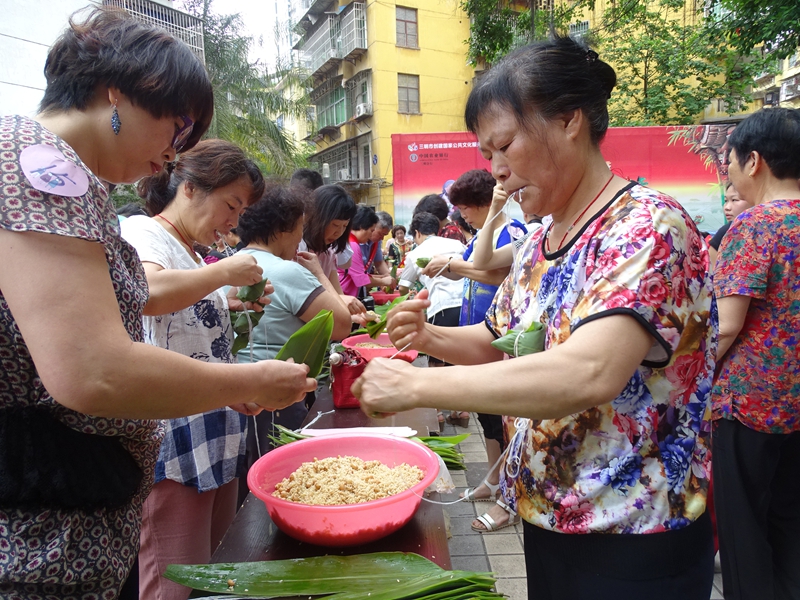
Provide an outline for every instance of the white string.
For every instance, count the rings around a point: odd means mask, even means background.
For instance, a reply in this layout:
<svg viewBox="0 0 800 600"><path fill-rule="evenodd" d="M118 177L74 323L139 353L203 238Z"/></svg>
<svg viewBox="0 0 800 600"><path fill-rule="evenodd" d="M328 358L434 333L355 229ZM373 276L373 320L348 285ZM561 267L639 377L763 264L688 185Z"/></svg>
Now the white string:
<svg viewBox="0 0 800 600"><path fill-rule="evenodd" d="M326 415L333 414L335 413L335 409L330 411L324 412L318 411L317 416L311 421L306 425L296 432L301 432L309 428L317 421L321 418Z"/></svg>

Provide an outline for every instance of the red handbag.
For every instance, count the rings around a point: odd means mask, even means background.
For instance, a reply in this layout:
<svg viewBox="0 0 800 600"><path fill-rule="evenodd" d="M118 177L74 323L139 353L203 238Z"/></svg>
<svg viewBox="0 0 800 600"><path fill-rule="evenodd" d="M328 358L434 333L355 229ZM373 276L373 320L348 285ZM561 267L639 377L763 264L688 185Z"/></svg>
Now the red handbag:
<svg viewBox="0 0 800 600"><path fill-rule="evenodd" d="M360 401L352 394L351 387L356 380L363 372L368 362L355 350L347 349L341 352L342 360L340 364L331 366L331 387L333 402L335 408L360 408Z"/></svg>

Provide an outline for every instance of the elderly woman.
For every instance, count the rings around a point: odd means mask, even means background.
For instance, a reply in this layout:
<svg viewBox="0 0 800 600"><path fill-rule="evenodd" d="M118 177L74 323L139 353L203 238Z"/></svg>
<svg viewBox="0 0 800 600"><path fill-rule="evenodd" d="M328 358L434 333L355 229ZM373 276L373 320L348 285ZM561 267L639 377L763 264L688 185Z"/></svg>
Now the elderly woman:
<svg viewBox="0 0 800 600"><path fill-rule="evenodd" d="M741 122L729 137L730 156L729 177L742 199L754 205L734 219L722 240L714 274L714 287L719 305L720 334L718 356L720 362L713 390L714 489L725 597L738 598L800 598L800 477L800 356L796 339L800 326L800 276L797 269L797 252L800 230L800 111L787 109L762 110Z"/></svg>
<svg viewBox="0 0 800 600"><path fill-rule="evenodd" d="M614 70L576 40L558 38L520 49L492 68L471 93L466 110L467 127L477 134L482 154L491 162L493 175L511 194L526 186L522 212L552 216L552 222L531 234L517 253L509 276L500 287L484 323L458 328L439 328L425 322L426 292L394 309L389 318L389 335L397 348L407 345L461 366L426 371L387 360L372 360L354 388L368 414L385 414L426 405L502 414L509 442L501 483L508 510L523 518L529 597L584 599L614 598L707 599L712 586L713 550L710 521L705 510L710 465L708 411L717 333L706 247L693 222L676 201L660 193L612 175L598 147L608 125L607 100L616 82ZM534 321L544 327L544 350L508 360L490 344L498 336L529 328ZM470 394L463 394L463 381L470 381Z"/></svg>
<svg viewBox="0 0 800 600"><path fill-rule="evenodd" d="M0 541L0 594L3 598L88 599L117 597L131 569L138 547L142 504L150 490L163 433L159 420L189 415L236 404L239 410L286 407L316 386L303 364L212 365L144 343L141 314L149 295L144 271L134 249L120 238L118 221L103 182L129 183L158 172L181 151L193 148L211 123L213 92L203 65L189 48L162 30L139 23L120 11L103 7L90 13L84 22L73 21L49 51L45 69L47 87L36 118L12 116L0 118L0 173L0 350ZM42 310L41 298L57 293L57 310ZM251 273L249 284L260 278L260 273Z"/></svg>

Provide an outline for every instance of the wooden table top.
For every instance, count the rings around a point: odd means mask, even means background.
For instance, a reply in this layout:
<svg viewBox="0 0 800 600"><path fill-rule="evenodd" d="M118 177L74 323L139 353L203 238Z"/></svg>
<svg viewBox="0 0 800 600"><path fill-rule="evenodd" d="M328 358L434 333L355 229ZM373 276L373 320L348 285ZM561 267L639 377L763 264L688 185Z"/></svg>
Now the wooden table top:
<svg viewBox="0 0 800 600"><path fill-rule="evenodd" d="M335 554L346 555L385 551L414 552L426 557L445 569L451 569L444 515L441 505L423 502L411 521L395 533L373 543L345 548L336 548L317 546L297 541L280 531L269 518L265 505L249 493L244 503L211 559L211 563L234 562L246 562L295 558ZM337 409L335 413L324 415L314 423L313 428L335 428L381 426L407 426L418 431L418 435L426 436L433 432L438 434L438 423L435 409L418 409L396 415L393 422L389 419L373 419L368 417L359 409ZM318 413L333 410L332 398L329 390L320 390L306 422L310 422ZM439 500L438 494L432 494L430 499Z"/></svg>

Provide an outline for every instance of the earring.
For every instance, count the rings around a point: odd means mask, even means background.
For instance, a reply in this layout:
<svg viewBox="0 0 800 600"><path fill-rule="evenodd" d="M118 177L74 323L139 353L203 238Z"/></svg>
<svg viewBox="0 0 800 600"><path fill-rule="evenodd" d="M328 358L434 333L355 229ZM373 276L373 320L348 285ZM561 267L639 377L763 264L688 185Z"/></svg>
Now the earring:
<svg viewBox="0 0 800 600"><path fill-rule="evenodd" d="M114 104L111 118L111 125L112 129L117 136L120 131L121 127L121 123L118 112L117 107L117 102L116 99Z"/></svg>

